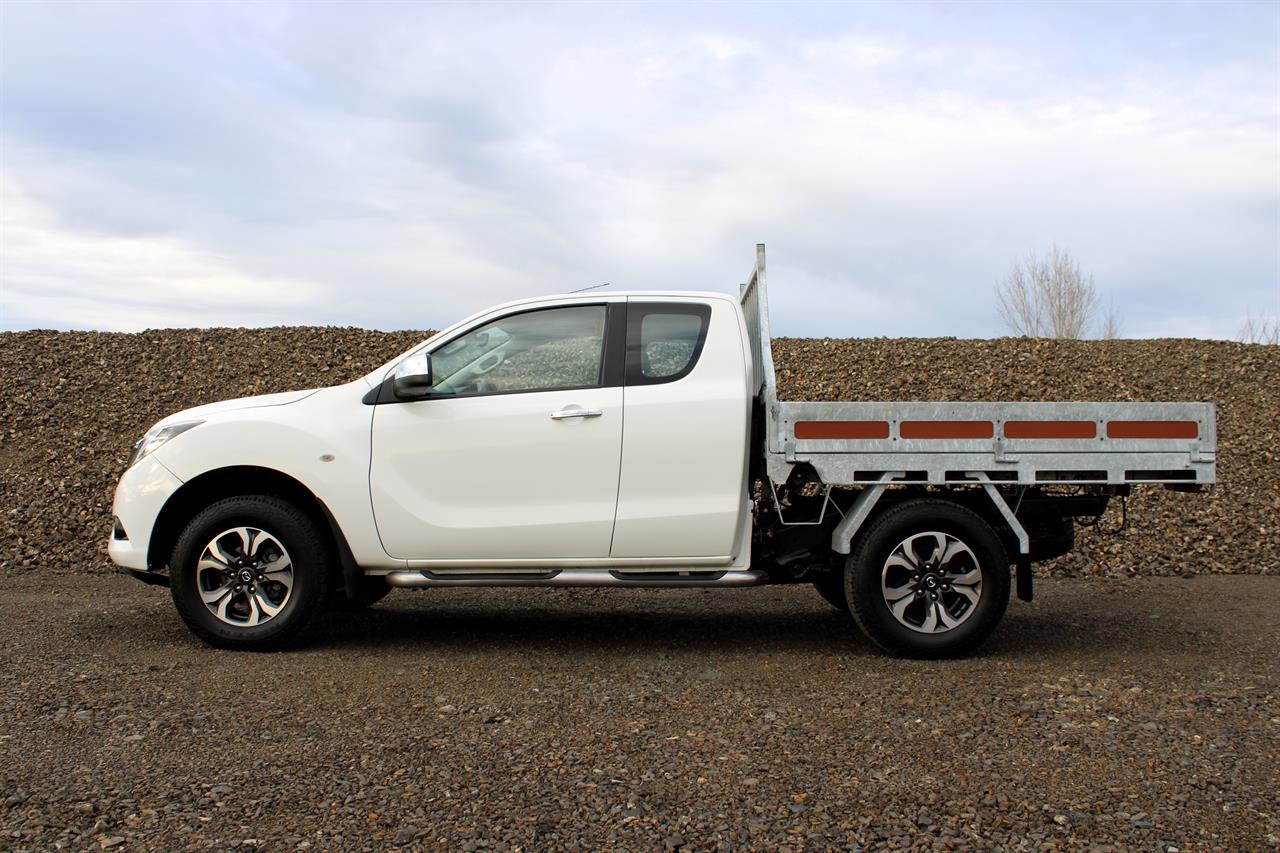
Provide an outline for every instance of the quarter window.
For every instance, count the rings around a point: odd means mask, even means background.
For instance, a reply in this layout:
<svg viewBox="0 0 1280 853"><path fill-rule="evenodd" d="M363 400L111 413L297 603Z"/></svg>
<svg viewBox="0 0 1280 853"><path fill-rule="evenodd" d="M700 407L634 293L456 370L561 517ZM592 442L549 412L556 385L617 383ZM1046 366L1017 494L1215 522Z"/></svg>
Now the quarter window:
<svg viewBox="0 0 1280 853"><path fill-rule="evenodd" d="M538 310L506 316L471 331L432 352L433 394L453 396L575 389L599 386L601 382L606 316L606 306L592 305Z"/></svg>
<svg viewBox="0 0 1280 853"><path fill-rule="evenodd" d="M705 341L710 311L710 306L678 303L660 304L632 303L628 307L627 360L627 385L653 384L675 381L687 375L695 365Z"/></svg>

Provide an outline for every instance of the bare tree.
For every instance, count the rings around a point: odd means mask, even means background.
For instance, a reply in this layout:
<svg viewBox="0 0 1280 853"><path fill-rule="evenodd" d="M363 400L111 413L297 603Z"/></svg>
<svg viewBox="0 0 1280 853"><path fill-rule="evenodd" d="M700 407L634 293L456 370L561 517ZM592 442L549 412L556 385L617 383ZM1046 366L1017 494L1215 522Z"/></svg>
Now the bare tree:
<svg viewBox="0 0 1280 853"><path fill-rule="evenodd" d="M1275 345L1280 344L1280 317L1263 315L1256 316L1250 313L1247 317L1240 334L1240 342Z"/></svg>
<svg viewBox="0 0 1280 853"><path fill-rule="evenodd" d="M1102 316L1100 323L1099 336L1106 340L1113 340L1121 337L1122 325L1118 310L1113 300L1109 300L1108 305Z"/></svg>
<svg viewBox="0 0 1280 853"><path fill-rule="evenodd" d="M996 286L999 314L1009 329L1018 335L1034 337L1081 338L1096 328L1101 337L1118 337L1120 330L1120 319L1113 302L1100 317L1101 304L1092 276L1085 274L1067 252L1061 250L1054 244L1043 258L1032 251L1022 262L1014 265L1008 277Z"/></svg>

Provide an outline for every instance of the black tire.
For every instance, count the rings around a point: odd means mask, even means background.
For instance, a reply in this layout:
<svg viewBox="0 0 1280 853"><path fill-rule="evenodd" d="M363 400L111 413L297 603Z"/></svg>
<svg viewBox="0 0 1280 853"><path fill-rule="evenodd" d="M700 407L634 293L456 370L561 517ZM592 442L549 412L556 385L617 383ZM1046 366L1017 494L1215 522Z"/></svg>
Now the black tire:
<svg viewBox="0 0 1280 853"><path fill-rule="evenodd" d="M855 622L876 645L895 655L927 659L958 657L972 652L994 631L1006 609L1010 592L1009 557L1000 539L988 523L971 510L946 500L918 499L893 506L876 517L860 535L848 559L844 575L846 597ZM927 567L930 560L940 556L927 534L942 533L949 551L953 540L960 542L968 551L957 548L948 566L970 578L978 570L982 585L976 590L977 602L972 604L969 595L960 595L959 576ZM910 594L914 602L905 605L901 621L892 611L882 584L905 577L891 588L904 590L909 583L917 592ZM912 547L916 571L902 567L900 547ZM923 632L932 625L945 624L943 616L960 622L954 627L931 633ZM947 610L933 610L930 598L934 594ZM903 622L917 620L915 630ZM964 584L969 593L976 593L972 584ZM921 556L924 547L934 556ZM886 566L892 556L896 564Z"/></svg>
<svg viewBox="0 0 1280 853"><path fill-rule="evenodd" d="M823 599L834 608L842 613L849 614L848 602L845 590L844 575L842 571L832 570L821 575L813 583L814 588Z"/></svg>
<svg viewBox="0 0 1280 853"><path fill-rule="evenodd" d="M273 496L251 495L221 500L204 509L188 523L175 544L170 562L171 594L180 616L193 633L212 646L237 650L268 651L286 647L302 633L322 609L330 588L334 562L330 545L317 523L291 503ZM206 549L221 532L243 527L256 529L266 533L288 552L291 586L280 610L257 624L231 624L220 619L202 599L197 567Z"/></svg>
<svg viewBox="0 0 1280 853"><path fill-rule="evenodd" d="M328 605L331 610L348 612L366 609L384 598L392 589L384 578L375 576L362 578L354 596L350 595L345 589L335 589Z"/></svg>

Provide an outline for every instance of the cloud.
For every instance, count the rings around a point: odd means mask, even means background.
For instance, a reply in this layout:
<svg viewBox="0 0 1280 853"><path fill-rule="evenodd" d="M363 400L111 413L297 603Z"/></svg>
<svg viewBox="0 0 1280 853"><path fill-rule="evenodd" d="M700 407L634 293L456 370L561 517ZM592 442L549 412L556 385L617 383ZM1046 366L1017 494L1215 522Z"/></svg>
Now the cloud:
<svg viewBox="0 0 1280 853"><path fill-rule="evenodd" d="M601 283L638 288L731 289L744 277L755 241L769 242L776 327L782 334L999 335L991 288L1015 258L1055 241L1072 252L1122 310L1128 333L1234 335L1247 312L1279 299L1280 160L1275 55L1264 47L1275 15L1205 17L1181 23L1122 22L1064 12L1051 22L1017 12L868 6L841 18L837 7L752 7L730 19L699 8L677 17L653 7L256 6L17 8L0 37L0 159L7 201L0 242L3 325L206 325L220 302L239 323L351 323L386 328L439 326L492 302ZM1148 47L1143 52L1116 36L1113 24Z"/></svg>
<svg viewBox="0 0 1280 853"><path fill-rule="evenodd" d="M257 276L235 269L232 260L173 237L143 238L86 233L62 228L51 213L5 181L0 183L0 232L4 234L6 324L16 327L27 325L54 325L60 328L115 329L136 330L149 327L180 325L221 326L262 326L286 324L297 307L318 300L317 288L307 283L277 277Z"/></svg>

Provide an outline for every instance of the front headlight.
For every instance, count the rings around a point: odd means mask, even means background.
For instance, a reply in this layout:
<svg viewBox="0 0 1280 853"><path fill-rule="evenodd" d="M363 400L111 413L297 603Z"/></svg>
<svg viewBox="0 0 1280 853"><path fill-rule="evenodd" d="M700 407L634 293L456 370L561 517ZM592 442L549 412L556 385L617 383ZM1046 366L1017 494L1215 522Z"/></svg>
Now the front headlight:
<svg viewBox="0 0 1280 853"><path fill-rule="evenodd" d="M137 461L155 450L169 440L203 423L203 421L186 421L167 425L163 427L153 427L133 446L127 463L126 468L132 467Z"/></svg>

